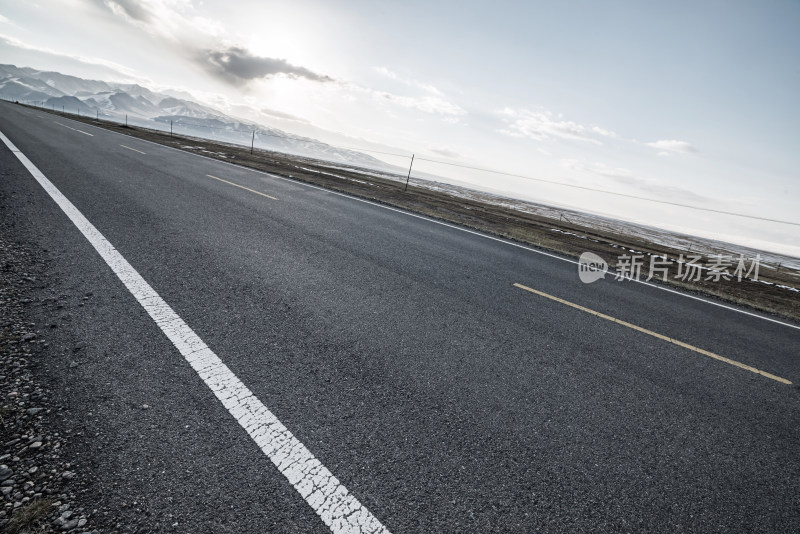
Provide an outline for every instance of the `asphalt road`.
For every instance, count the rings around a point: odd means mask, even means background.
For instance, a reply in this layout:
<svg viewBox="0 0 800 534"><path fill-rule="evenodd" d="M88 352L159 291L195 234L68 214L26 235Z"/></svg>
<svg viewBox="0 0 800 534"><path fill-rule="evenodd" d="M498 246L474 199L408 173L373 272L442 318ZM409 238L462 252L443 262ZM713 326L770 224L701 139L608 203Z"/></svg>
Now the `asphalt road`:
<svg viewBox="0 0 800 534"><path fill-rule="evenodd" d="M309 186L159 146L0 101L0 129L82 213L250 390L390 532L689 532L800 532L800 329L653 287L609 280L583 285L573 263L459 229ZM137 515L156 532L325 532L329 529L220 402L70 220L5 145L0 145L2 216L15 219L21 238L33 241L49 255L51 286L41 288L42 305L33 310L44 324L53 323L50 352L39 368L67 409L60 424L73 429L69 452L92 471L92 492L124 522ZM518 287L516 283L788 380L789 385Z"/></svg>

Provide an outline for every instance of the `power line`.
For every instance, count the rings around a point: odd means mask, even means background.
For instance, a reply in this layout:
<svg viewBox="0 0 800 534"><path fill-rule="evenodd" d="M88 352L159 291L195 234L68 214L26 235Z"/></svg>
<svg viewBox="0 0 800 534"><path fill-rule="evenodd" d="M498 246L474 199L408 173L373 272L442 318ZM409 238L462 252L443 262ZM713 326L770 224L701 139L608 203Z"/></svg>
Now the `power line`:
<svg viewBox="0 0 800 534"><path fill-rule="evenodd" d="M561 186L618 196L691 209L752 219L789 225L800 226L800 222L787 221L721 210L690 205L627 194L613 191L572 184L511 173L466 165L423 158L416 158L419 160L446 165L502 175L528 180L541 182Z"/></svg>

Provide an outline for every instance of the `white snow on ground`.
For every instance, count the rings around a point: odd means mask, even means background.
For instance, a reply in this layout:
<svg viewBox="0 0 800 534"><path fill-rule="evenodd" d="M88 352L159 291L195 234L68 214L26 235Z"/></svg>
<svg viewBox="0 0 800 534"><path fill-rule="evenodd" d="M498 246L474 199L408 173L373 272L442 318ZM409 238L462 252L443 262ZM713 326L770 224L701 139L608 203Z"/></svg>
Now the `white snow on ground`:
<svg viewBox="0 0 800 534"><path fill-rule="evenodd" d="M405 182L405 177L397 174L386 172L374 171L350 167L325 165L327 169L343 170L356 173L394 181L400 181Z"/></svg>
<svg viewBox="0 0 800 534"><path fill-rule="evenodd" d="M307 168L296 165L293 165L293 167L310 172L331 176L338 178L347 180L352 182L365 184L370 185L374 185L374 184L360 180L322 171Z"/></svg>
<svg viewBox="0 0 800 534"><path fill-rule="evenodd" d="M4 81L0 87L5 87L6 83L13 82L21 86L31 90L41 92L42 88L25 82L25 81L19 78L13 78Z"/></svg>

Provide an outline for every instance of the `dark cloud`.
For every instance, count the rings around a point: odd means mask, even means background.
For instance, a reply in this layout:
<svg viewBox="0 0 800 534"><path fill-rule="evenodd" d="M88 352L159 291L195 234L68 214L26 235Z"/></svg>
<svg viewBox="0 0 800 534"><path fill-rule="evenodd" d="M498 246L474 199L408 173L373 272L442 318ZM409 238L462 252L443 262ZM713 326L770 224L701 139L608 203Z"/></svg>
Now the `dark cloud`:
<svg viewBox="0 0 800 534"><path fill-rule="evenodd" d="M159 23L159 19L162 15L157 14L149 3L138 0L89 0L117 15L123 16L145 30L163 39L167 45L184 54L213 75L233 85L241 86L252 80L283 74L291 77L323 82L334 81L330 77L318 74L306 68L290 64L286 60L259 56L242 47L222 45L216 38L196 29L185 16L174 10L168 10L169 18L184 22L184 29L176 34L163 28Z"/></svg>
<svg viewBox="0 0 800 534"><path fill-rule="evenodd" d="M241 85L251 80L272 76L278 74L285 74L292 77L299 77L321 82L334 81L330 77L317 74L308 69L290 64L286 60L256 56L244 48L238 47L229 47L223 50L206 50L197 58L205 68L214 75L234 85Z"/></svg>
<svg viewBox="0 0 800 534"><path fill-rule="evenodd" d="M146 5L136 0L95 0L96 3L103 4L110 8L114 12L122 12L131 19L141 22L150 22L152 19L152 13L147 9Z"/></svg>

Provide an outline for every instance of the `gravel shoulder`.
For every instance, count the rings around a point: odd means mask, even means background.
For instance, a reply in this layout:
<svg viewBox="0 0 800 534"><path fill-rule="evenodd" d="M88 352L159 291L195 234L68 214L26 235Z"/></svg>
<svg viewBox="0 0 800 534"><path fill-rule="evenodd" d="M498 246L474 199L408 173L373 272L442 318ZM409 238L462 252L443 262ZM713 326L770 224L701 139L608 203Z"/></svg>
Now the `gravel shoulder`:
<svg viewBox="0 0 800 534"><path fill-rule="evenodd" d="M8 217L5 195L2 200L4 217L0 218L0 339L0 491L2 498L0 512L0 526L8 533L92 532L99 512L84 495L84 472L64 450L69 438L61 423L63 408L55 402L39 373L41 360L49 357L54 349L48 341L50 331L57 328L57 323L45 324L32 320L31 307L53 305L58 299L52 296L43 300L38 296L50 286L46 273L48 261L45 253L18 234L19 227Z"/></svg>

